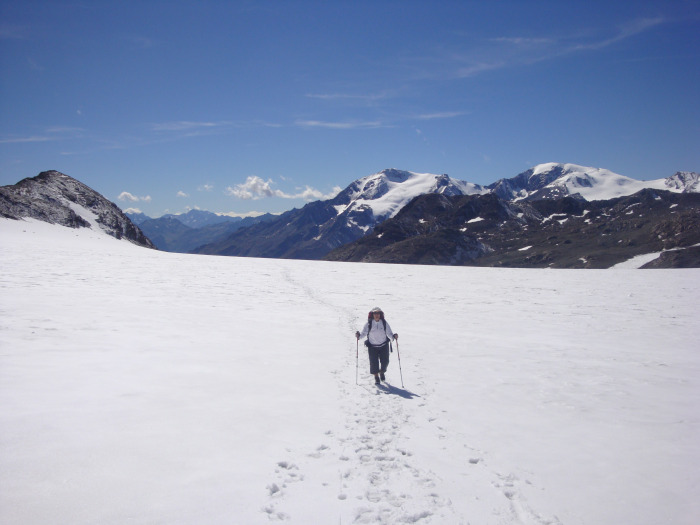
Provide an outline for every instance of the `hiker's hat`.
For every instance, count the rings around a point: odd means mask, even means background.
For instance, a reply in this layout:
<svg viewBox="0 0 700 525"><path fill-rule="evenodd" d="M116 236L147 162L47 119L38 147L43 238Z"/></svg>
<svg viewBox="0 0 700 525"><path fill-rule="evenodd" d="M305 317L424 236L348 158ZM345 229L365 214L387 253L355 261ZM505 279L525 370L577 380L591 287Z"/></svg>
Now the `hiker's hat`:
<svg viewBox="0 0 700 525"><path fill-rule="evenodd" d="M373 314L376 313L383 313L383 312L380 307L375 307L369 312Z"/></svg>

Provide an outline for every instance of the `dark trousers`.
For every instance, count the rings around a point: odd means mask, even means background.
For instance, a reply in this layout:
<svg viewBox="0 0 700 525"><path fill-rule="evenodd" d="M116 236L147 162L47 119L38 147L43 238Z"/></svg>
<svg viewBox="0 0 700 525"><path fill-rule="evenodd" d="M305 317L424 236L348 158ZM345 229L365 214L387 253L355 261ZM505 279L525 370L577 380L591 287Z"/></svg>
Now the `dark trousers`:
<svg viewBox="0 0 700 525"><path fill-rule="evenodd" d="M389 363L389 344L388 341L385 345L378 347L368 346L368 353L370 365L370 373L375 374L386 371Z"/></svg>

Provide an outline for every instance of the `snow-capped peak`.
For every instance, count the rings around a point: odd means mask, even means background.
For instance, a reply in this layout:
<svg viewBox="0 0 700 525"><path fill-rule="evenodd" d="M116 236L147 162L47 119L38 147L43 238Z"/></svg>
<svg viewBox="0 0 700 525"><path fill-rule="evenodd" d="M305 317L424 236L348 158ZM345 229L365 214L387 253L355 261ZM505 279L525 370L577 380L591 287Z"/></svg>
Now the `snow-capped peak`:
<svg viewBox="0 0 700 525"><path fill-rule="evenodd" d="M618 174L606 169L581 166L573 164L562 164L554 166L561 167L561 175L544 188L551 189L564 189L566 194L579 194L587 200L603 200L633 193L642 189L640 181ZM540 165L535 168L536 171L547 165Z"/></svg>
<svg viewBox="0 0 700 525"><path fill-rule="evenodd" d="M391 169L387 169L377 173L357 180L336 198L338 202L336 206L338 214L355 209L371 209L375 219L382 220L394 216L404 205L417 196L428 193L439 193L449 195L484 193L484 188L478 185L454 179L444 174L421 173Z"/></svg>
<svg viewBox="0 0 700 525"><path fill-rule="evenodd" d="M532 170L534 175L539 175L552 172L557 170L559 178L566 177L579 177L585 179L608 178L618 178L633 181L633 179L615 173L610 170L592 167L588 167L569 163L545 163L535 166Z"/></svg>
<svg viewBox="0 0 700 525"><path fill-rule="evenodd" d="M646 188L679 192L698 191L698 173L680 172L668 178L645 181L639 180L618 174L606 169L569 164L549 162L538 165L510 179L502 179L487 188L502 198L509 200L556 198L577 194L587 200L605 200L633 194Z"/></svg>

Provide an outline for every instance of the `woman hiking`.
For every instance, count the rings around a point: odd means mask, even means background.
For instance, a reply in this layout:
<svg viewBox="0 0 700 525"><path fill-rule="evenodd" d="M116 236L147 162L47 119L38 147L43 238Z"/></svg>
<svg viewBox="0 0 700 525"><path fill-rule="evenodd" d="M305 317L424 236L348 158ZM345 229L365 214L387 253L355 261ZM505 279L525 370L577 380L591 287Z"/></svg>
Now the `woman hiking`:
<svg viewBox="0 0 700 525"><path fill-rule="evenodd" d="M376 307L370 311L367 322L361 332L356 332L356 338L367 336L365 343L368 349L368 353L370 365L370 373L374 375L376 384L380 384L380 380L385 380L385 373L387 369L389 361L389 347L391 339L398 339L398 334L394 334L388 323L384 318L384 313L380 308Z"/></svg>

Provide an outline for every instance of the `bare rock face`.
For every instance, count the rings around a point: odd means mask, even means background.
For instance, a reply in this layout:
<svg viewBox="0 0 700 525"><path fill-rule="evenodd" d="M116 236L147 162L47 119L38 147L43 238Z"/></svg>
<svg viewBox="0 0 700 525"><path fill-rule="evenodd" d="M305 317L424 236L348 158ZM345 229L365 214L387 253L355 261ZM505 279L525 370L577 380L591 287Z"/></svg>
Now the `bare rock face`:
<svg viewBox="0 0 700 525"><path fill-rule="evenodd" d="M57 171L46 171L33 178L27 178L14 185L0 187L0 217L18 220L29 218L73 228L97 228L118 239L124 238L138 245L154 249L153 244L143 233L116 205L97 192L73 178Z"/></svg>

